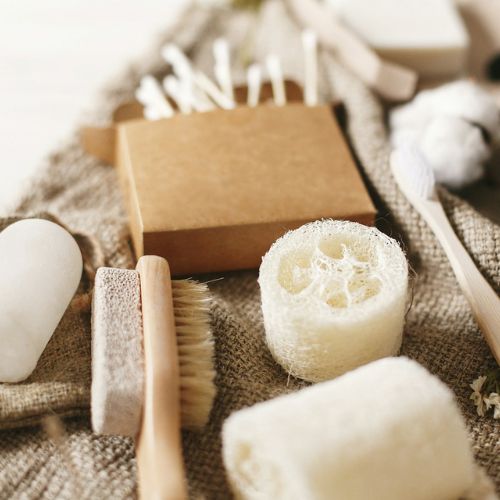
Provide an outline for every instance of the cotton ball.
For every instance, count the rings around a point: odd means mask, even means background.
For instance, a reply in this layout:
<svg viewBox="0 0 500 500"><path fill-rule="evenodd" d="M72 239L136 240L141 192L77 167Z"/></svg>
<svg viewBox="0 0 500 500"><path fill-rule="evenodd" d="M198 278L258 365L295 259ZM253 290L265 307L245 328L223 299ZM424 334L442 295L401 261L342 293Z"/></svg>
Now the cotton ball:
<svg viewBox="0 0 500 500"><path fill-rule="evenodd" d="M492 96L476 84L470 81L463 80L444 85L438 88L421 92L409 103L393 110L389 118L391 129L391 141L394 148L409 143L417 144L435 172L436 180L454 189L461 188L479 179L484 173L484 164L491 156L491 145L500 139L500 111Z"/></svg>
<svg viewBox="0 0 500 500"><path fill-rule="evenodd" d="M391 139L395 147L400 144L394 141L394 135L403 131L418 134L428 123L433 117L435 113L434 106L434 91L429 90L419 92L412 101L404 105L395 108L390 112L389 120L391 131Z"/></svg>
<svg viewBox="0 0 500 500"><path fill-rule="evenodd" d="M465 80L461 80L440 87L434 91L431 98L434 111L434 116L447 114L445 115L460 117L483 128L489 133L492 138L497 138L500 134L500 110L492 96L475 83Z"/></svg>
<svg viewBox="0 0 500 500"><path fill-rule="evenodd" d="M391 136L391 143L394 148L398 148L408 144L415 144L419 141L423 129L403 128L394 131Z"/></svg>
<svg viewBox="0 0 500 500"><path fill-rule="evenodd" d="M490 150L484 140L480 129L459 118L448 116L441 116L433 119L425 129L417 143L422 153L432 167L437 181L453 189L459 189L481 178L484 172L483 162L487 160L490 155Z"/></svg>
<svg viewBox="0 0 500 500"><path fill-rule="evenodd" d="M492 138L498 138L500 134L500 111L495 101L491 95L472 81L462 80L444 85L435 89L422 91L409 103L394 109L390 115L390 125L393 134L405 129L410 129L414 131L422 131L435 117L445 115L459 117L484 128Z"/></svg>

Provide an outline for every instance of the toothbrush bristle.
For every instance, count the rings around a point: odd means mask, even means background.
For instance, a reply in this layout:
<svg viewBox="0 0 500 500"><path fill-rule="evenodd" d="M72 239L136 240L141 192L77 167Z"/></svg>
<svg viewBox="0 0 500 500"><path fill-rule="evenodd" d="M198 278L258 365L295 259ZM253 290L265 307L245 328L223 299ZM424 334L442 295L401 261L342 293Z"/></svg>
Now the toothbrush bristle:
<svg viewBox="0 0 500 500"><path fill-rule="evenodd" d="M435 177L432 168L417 147L414 145L405 144L394 150L391 156L391 167L396 180L406 195L415 196L424 199L430 199L434 196L435 190Z"/></svg>

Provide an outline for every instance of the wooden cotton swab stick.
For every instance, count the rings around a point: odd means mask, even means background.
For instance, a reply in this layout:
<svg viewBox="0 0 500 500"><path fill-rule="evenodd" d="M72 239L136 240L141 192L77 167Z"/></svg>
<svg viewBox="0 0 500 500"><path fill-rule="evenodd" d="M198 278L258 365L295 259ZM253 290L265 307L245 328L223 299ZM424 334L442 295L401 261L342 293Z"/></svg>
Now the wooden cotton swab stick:
<svg viewBox="0 0 500 500"><path fill-rule="evenodd" d="M304 90L304 103L309 106L314 106L318 104L318 78L317 55L317 38L315 34L312 30L304 30L302 34L302 42L304 50L305 69Z"/></svg>
<svg viewBox="0 0 500 500"><path fill-rule="evenodd" d="M266 59L266 63L269 76L271 81L274 101L276 105L280 106L284 106L286 103L286 94L283 77L280 60L276 55L269 55Z"/></svg>
<svg viewBox="0 0 500 500"><path fill-rule="evenodd" d="M253 64L248 67L247 74L247 87L248 91L247 96L247 105L250 107L254 107L258 105L260 100L261 80L261 67L257 64Z"/></svg>
<svg viewBox="0 0 500 500"><path fill-rule="evenodd" d="M230 100L234 102L234 94L231 74L230 65L229 48L227 40L223 38L217 38L213 45L213 52L215 61L214 72L217 80L223 92Z"/></svg>
<svg viewBox="0 0 500 500"><path fill-rule="evenodd" d="M146 75L141 80L139 88L136 89L135 96L138 101L144 106L144 115L147 119L154 120L165 118L171 118L174 114L174 110L163 93L159 83L155 78L150 75Z"/></svg>
<svg viewBox="0 0 500 500"><path fill-rule="evenodd" d="M200 90L204 92L220 107L224 109L233 109L235 105L234 99L230 99L227 95L220 90L214 82L201 71L194 71L193 74L193 79L194 83Z"/></svg>

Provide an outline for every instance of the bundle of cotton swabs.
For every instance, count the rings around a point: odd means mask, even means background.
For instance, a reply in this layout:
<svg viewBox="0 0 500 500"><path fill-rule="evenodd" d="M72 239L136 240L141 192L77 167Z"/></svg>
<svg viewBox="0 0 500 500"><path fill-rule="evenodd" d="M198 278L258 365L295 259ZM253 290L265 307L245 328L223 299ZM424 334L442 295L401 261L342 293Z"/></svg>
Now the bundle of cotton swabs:
<svg viewBox="0 0 500 500"><path fill-rule="evenodd" d="M201 71L194 68L184 53L175 44L166 44L161 51L162 56L173 69L173 73L165 77L161 83L151 75L143 76L134 96L144 106L144 117L149 120L155 120L172 117L177 111L183 114L209 111L217 108L232 109L236 106L231 70L229 44L224 38L219 38L213 43L214 71L215 81ZM306 105L313 106L318 104L317 51L317 36L311 31L307 30L302 33L302 41L304 52L304 101ZM265 62L265 68L272 87L274 105L282 106L287 103L286 89L280 60L275 54L269 54ZM264 70L259 64L251 64L247 70L247 105L252 108L259 104ZM175 109L171 102L175 103Z"/></svg>

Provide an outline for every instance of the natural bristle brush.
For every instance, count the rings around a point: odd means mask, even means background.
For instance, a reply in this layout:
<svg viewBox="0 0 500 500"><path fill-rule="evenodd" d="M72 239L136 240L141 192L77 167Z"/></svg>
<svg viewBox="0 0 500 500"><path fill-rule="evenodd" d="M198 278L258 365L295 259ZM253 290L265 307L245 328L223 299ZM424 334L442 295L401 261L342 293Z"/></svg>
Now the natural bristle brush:
<svg viewBox="0 0 500 500"><path fill-rule="evenodd" d="M166 259L154 256L144 256L139 259L136 270L100 268L96 274L92 318L92 426L97 433L130 435L136 439L139 491L140 498L184 499L188 497L183 461L180 428L201 428L207 422L215 394L213 356L213 342L209 324L209 295L207 286L190 280L172 280Z"/></svg>
<svg viewBox="0 0 500 500"><path fill-rule="evenodd" d="M400 188L410 202L426 221L441 244L448 258L459 284L473 311L475 317L498 363L500 364L500 299L478 269L456 235L445 213L438 196L435 186L434 172L415 145L407 144L396 149L391 156L391 166L394 177Z"/></svg>

